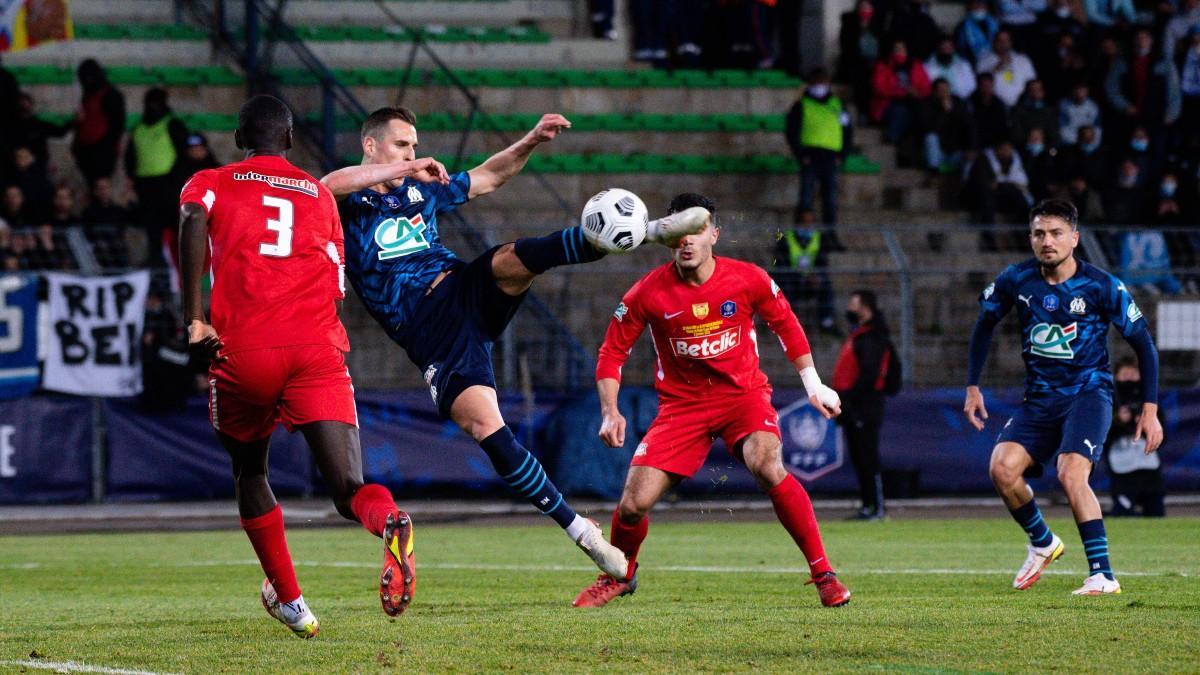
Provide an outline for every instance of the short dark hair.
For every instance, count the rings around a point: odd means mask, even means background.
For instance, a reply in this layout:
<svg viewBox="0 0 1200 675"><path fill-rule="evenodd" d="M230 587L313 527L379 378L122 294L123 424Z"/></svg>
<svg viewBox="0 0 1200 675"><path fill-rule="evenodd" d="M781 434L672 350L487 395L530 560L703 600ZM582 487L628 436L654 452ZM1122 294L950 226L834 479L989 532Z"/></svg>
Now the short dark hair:
<svg viewBox="0 0 1200 675"><path fill-rule="evenodd" d="M1042 200L1032 208L1029 214L1029 222L1031 226L1037 217L1055 217L1060 218L1069 224L1073 230L1078 229L1078 211L1075 205L1068 200L1053 198Z"/></svg>
<svg viewBox="0 0 1200 675"><path fill-rule="evenodd" d="M362 126L361 137L365 138L369 136L374 137L392 120L400 120L416 127L417 117L411 109L403 106L390 106L375 110L367 117Z"/></svg>
<svg viewBox="0 0 1200 675"><path fill-rule="evenodd" d="M716 219L717 209L715 202L709 197L696 193L681 193L673 198L669 204L668 209L668 215L673 214L691 207L698 206L705 208L711 215L712 222L714 226L719 226Z"/></svg>
<svg viewBox="0 0 1200 675"><path fill-rule="evenodd" d="M877 296L873 291L865 289L857 289L852 292L851 296L858 296L861 304L870 309L873 314L878 314Z"/></svg>
<svg viewBox="0 0 1200 675"><path fill-rule="evenodd" d="M257 149L262 148L287 149L287 136L293 125L293 117L289 107L279 99L269 95L261 94L251 97L240 109L238 119L238 133L245 149Z"/></svg>

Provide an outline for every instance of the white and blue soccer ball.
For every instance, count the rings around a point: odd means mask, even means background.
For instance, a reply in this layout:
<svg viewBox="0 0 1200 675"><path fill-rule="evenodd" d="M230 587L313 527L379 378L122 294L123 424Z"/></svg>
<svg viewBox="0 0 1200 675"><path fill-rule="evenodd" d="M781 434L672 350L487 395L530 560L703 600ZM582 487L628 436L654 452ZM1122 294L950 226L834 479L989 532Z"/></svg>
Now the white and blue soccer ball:
<svg viewBox="0 0 1200 675"><path fill-rule="evenodd" d="M581 217L581 224L585 236L597 249L610 253L626 253L640 245L646 238L648 218L648 212L644 203L635 193L619 188L612 188L600 192L588 200L584 207Z"/></svg>

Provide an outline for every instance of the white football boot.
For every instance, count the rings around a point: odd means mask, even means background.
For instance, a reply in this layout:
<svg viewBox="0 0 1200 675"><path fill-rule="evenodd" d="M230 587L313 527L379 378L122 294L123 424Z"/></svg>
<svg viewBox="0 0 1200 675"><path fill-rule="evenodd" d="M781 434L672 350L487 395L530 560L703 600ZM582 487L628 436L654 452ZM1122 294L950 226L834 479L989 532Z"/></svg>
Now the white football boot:
<svg viewBox="0 0 1200 675"><path fill-rule="evenodd" d="M280 603L276 592L269 580L264 579L261 589L261 595L262 603L267 612L286 626L298 637L304 639L309 639L317 635L319 631L319 622L317 618L308 608L302 596L288 603Z"/></svg>
<svg viewBox="0 0 1200 675"><path fill-rule="evenodd" d="M1109 579L1102 573L1098 573L1090 576L1085 579L1082 586L1072 592L1073 595L1084 596L1091 596L1109 594L1121 594L1121 589L1120 584L1114 579Z"/></svg>
<svg viewBox="0 0 1200 675"><path fill-rule="evenodd" d="M694 206L649 222L648 221L645 242L658 243L673 249L684 236L697 233L704 229L711 214L704 207Z"/></svg>
<svg viewBox="0 0 1200 675"><path fill-rule="evenodd" d="M628 569L628 562L623 552L615 547L606 540L598 523L591 519L587 519L588 526L576 541L577 546L585 552L603 572L616 579L620 580L625 579Z"/></svg>
<svg viewBox="0 0 1200 675"><path fill-rule="evenodd" d="M1027 558L1013 580L1013 589L1023 590L1028 588L1038 581L1044 569L1052 562L1058 559L1063 555L1065 547L1061 539L1056 535L1052 535L1052 540L1050 544L1044 547L1028 546Z"/></svg>

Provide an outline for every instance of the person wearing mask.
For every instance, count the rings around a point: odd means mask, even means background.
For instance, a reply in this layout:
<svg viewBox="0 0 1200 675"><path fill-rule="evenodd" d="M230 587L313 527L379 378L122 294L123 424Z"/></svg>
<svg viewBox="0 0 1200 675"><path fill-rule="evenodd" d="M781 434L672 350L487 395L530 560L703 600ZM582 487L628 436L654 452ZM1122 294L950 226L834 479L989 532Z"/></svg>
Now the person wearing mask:
<svg viewBox="0 0 1200 675"><path fill-rule="evenodd" d="M841 14L841 27L839 33L839 58L837 68L837 81L850 83L854 98L855 108L860 116L868 109L871 92L869 84L871 74L881 54L880 21L870 0L858 0L853 10Z"/></svg>
<svg viewBox="0 0 1200 675"><path fill-rule="evenodd" d="M1089 124L1079 127L1076 144L1066 148L1061 154L1060 165L1062 174L1069 179L1079 178L1093 188L1103 190L1108 184L1108 179L1111 166L1108 151L1101 144L1098 130Z"/></svg>
<svg viewBox="0 0 1200 675"><path fill-rule="evenodd" d="M1057 147L1059 143L1057 117L1057 111L1047 102L1044 84L1035 78L1027 83L1025 93L1013 111L1013 141L1019 143L1024 143L1031 129L1036 128L1041 129L1047 146Z"/></svg>
<svg viewBox="0 0 1200 675"><path fill-rule="evenodd" d="M899 143L905 139L916 117L918 102L931 94L931 84L920 61L909 60L906 43L899 40L894 43L888 60L877 63L872 77L873 95L870 110L870 119L876 123L883 123L885 130L885 140L891 143Z"/></svg>
<svg viewBox="0 0 1200 675"><path fill-rule="evenodd" d="M1062 98L1058 107L1058 126L1060 142L1065 145L1073 145L1077 142L1079 129L1085 126L1089 126L1096 130L1097 139L1100 135L1100 109L1096 102L1089 97L1089 89L1087 83L1081 81L1072 86L1071 96Z"/></svg>
<svg viewBox="0 0 1200 675"><path fill-rule="evenodd" d="M945 164L955 169L960 168L973 147L972 126L965 104L951 94L951 85L944 79L940 78L934 81L933 94L922 103L921 121L926 169L937 174Z"/></svg>
<svg viewBox="0 0 1200 675"><path fill-rule="evenodd" d="M966 100L973 94L976 88L976 78L972 65L956 53L953 40L949 37L943 37L938 43L935 53L923 64L928 78L932 81L943 79L948 82L951 94L958 99Z"/></svg>
<svg viewBox="0 0 1200 675"><path fill-rule="evenodd" d="M77 75L83 92L80 108L73 123L74 133L71 149L77 165L90 186L98 177L110 177L114 174L126 121L125 97L110 84L102 67L93 59L85 59L78 68Z"/></svg>
<svg viewBox="0 0 1200 675"><path fill-rule="evenodd" d="M1182 100L1178 73L1173 62L1154 53L1154 39L1149 29L1141 28L1135 32L1131 53L1128 57L1118 58L1109 69L1106 79L1106 92L1111 106L1120 117L1122 136L1131 132L1136 124L1145 126L1151 138L1151 150L1155 163L1159 163L1164 154L1168 128L1178 120L1182 110ZM1110 134L1114 125L1108 124Z"/></svg>
<svg viewBox="0 0 1200 675"><path fill-rule="evenodd" d="M1058 192L1059 186L1056 161L1057 150L1046 142L1042 128L1032 127L1028 131L1020 152L1021 159L1029 181L1029 190L1034 199L1040 201Z"/></svg>
<svg viewBox="0 0 1200 675"><path fill-rule="evenodd" d="M816 226L816 214L811 210L806 210L798 214L797 225L793 228L780 233L774 249L774 261L775 277L784 291L785 297L806 302L815 299L821 333L838 334L833 312L832 286L827 272L828 260L828 249L824 247L822 234Z"/></svg>
<svg viewBox="0 0 1200 675"><path fill-rule="evenodd" d="M1011 115L1007 105L995 95L994 78L990 73L979 74L977 90L968 103L968 111L974 127L972 135L976 142L976 149L990 147L1010 137L1011 123Z"/></svg>
<svg viewBox="0 0 1200 675"><path fill-rule="evenodd" d="M1110 488L1113 504L1109 516L1130 516L1165 517L1165 486L1162 475L1160 458L1156 452L1147 453L1146 440L1137 433L1138 422L1142 412L1143 395L1140 371L1136 359L1127 357L1119 360L1114 371L1114 409L1111 428L1105 443L1104 461L1110 476ZM1160 408L1158 413L1160 425L1165 421Z"/></svg>
<svg viewBox="0 0 1200 675"><path fill-rule="evenodd" d="M173 229L177 216L177 196L183 184L175 172L177 160L186 154L187 130L181 121L174 116L168 104L167 91L154 86L145 93L142 119L132 131L125 157L125 171L132 180L138 200L137 214L139 224L147 236L148 266L159 267L163 266L164 229Z"/></svg>
<svg viewBox="0 0 1200 675"><path fill-rule="evenodd" d="M999 30L999 24L996 19L989 14L987 0L970 0L967 7L967 14L954 30L954 39L959 53L975 67L981 57L990 51L994 39Z"/></svg>
<svg viewBox="0 0 1200 675"><path fill-rule="evenodd" d="M832 386L842 400L842 413L836 420L843 429L848 450L857 477L862 505L855 518L871 521L886 519L879 452L879 434L883 421L886 391L889 379L889 369L897 366L887 323L878 308L876 295L870 290L856 290L851 294L845 313L851 331L842 346L835 364Z"/></svg>
<svg viewBox="0 0 1200 675"><path fill-rule="evenodd" d="M785 127L786 139L800 169L800 192L795 214L795 222L799 222L799 214L812 209L816 185L820 184L822 215L822 221L826 226L829 248L835 250L841 247L832 226L837 223L837 175L839 167L849 146L850 120L839 98L832 94L828 70L817 68L809 73L807 86L803 94L788 112Z"/></svg>
<svg viewBox="0 0 1200 675"><path fill-rule="evenodd" d="M978 73L990 73L995 77L995 93L1007 106L1014 107L1030 82L1038 77L1030 59L1025 55L1013 50L1011 36L1007 31L1001 30L994 39L991 52L984 55L978 60L976 68Z"/></svg>

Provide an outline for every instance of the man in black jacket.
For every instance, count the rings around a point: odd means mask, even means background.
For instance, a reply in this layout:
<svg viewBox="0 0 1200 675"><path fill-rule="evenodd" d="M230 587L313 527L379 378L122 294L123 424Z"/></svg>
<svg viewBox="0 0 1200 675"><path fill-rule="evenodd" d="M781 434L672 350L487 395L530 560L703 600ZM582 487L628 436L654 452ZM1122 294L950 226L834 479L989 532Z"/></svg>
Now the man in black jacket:
<svg viewBox="0 0 1200 675"><path fill-rule="evenodd" d="M834 368L833 387L841 398L843 406L838 422L843 428L849 452L858 480L862 505L856 516L863 520L878 521L886 518L882 485L879 451L879 437L884 411L884 392L888 366L893 358L888 326L878 308L875 294L868 290L856 290L850 296L846 314L852 330L843 345Z"/></svg>

